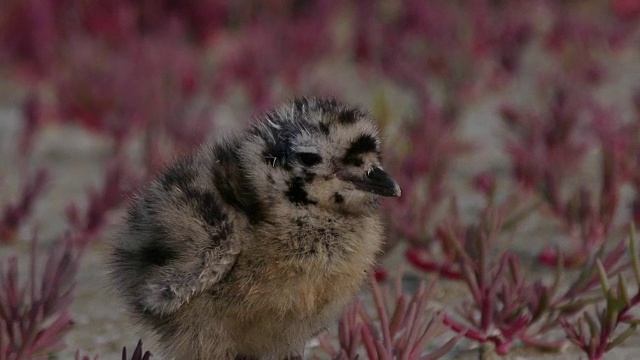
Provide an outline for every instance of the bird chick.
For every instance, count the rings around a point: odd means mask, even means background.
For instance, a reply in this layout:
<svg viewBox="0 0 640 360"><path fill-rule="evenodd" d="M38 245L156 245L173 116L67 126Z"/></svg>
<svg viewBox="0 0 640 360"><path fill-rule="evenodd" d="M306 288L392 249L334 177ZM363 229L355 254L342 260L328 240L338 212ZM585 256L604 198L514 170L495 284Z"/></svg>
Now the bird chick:
<svg viewBox="0 0 640 360"><path fill-rule="evenodd" d="M331 323L361 288L374 264L383 239L381 221L377 210L380 196L400 197L400 186L382 169L379 135L369 115L359 109L330 99L300 98L270 113L246 130L204 148L195 154L177 161L139 193L129 207L125 224L111 254L110 265L117 289L143 327L156 334L166 356L178 359L230 359L251 358L274 359L302 355L305 342Z"/></svg>

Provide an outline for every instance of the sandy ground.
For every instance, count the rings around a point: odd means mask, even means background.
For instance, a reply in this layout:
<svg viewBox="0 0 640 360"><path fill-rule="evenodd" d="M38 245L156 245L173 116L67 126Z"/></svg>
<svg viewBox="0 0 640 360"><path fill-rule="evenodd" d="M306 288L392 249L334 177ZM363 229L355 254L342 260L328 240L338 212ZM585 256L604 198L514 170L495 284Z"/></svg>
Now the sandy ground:
<svg viewBox="0 0 640 360"><path fill-rule="evenodd" d="M0 257L4 258L10 254L18 254L20 261L25 262L31 230L37 227L44 242L61 233L65 227L64 207L71 201L83 202L87 188L99 184L103 162L109 152L109 144L103 140L81 130L65 126L47 127L40 135L30 162L30 166L46 165L52 172L54 184L43 200L39 201L33 220L19 235L18 244L0 247ZM132 351L140 335L127 321L121 303L107 290L102 260L111 231L106 231L101 240L92 245L83 260L79 274L76 296L72 309L76 324L66 339L68 347L56 358L71 359L76 349L81 349L86 354L100 354L101 359L117 359L124 344ZM480 145L479 150L461 161L454 171L454 188L459 186L480 169L492 169L498 173L507 174L507 164L502 151L502 129L493 108L507 98L526 97L527 87L532 84L518 83L497 96L471 105L465 115L465 122L460 130L463 137L470 138ZM1 83L0 88L0 174L3 180L0 186L0 200L13 199L18 188L18 169L22 167L15 160L13 151L20 126L19 105L24 92L10 83ZM623 90L640 84L640 68L637 51L622 55L612 67L612 77L620 80L602 90L602 97L612 102L626 103L628 99L620 99L620 94L629 94ZM530 258L547 243L535 240L540 238L542 228L534 223L527 230L533 241L520 241L515 244L515 249L526 258ZM559 354L542 354L522 350L506 357L513 359L577 359L582 354L573 347L569 347ZM640 359L640 338L636 335L608 355L606 359ZM460 287L453 284L445 284L445 290L437 292L433 304L442 304L456 298L461 292ZM478 358L478 352L470 343L462 342L455 351L449 354L449 358L473 359ZM384 260L388 269L396 269L403 260L401 247ZM478 205L475 199L462 197L463 209L470 209ZM111 220L115 225L118 221L117 213ZM414 281L415 277L410 277L408 283ZM312 345L309 352L314 353Z"/></svg>

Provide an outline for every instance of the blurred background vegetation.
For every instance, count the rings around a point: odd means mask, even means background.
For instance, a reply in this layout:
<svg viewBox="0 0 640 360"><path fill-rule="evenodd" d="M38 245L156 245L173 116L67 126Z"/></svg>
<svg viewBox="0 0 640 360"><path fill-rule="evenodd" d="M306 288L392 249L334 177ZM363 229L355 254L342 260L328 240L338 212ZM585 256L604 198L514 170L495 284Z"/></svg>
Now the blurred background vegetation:
<svg viewBox="0 0 640 360"><path fill-rule="evenodd" d="M90 310L71 310L75 283L80 294L87 279L76 275L95 269L86 265L102 247L126 197L178 155L192 152L199 144L246 124L261 113L294 96L329 95L359 104L371 111L385 135L386 166L398 178L404 193L400 201L385 203L388 231L387 253L400 253L381 267L376 275L381 281L403 261L467 289L460 309L451 307L435 318L453 333L464 334L471 345L492 343L500 354L510 353L513 344L557 350L570 340L594 359L613 348L615 327L625 322L634 333L636 324L628 313L640 299L631 295L616 303L606 290L600 296L600 304L618 315L594 315L585 321L593 325L585 339L570 329L592 301L574 302L592 298L600 279L614 278L633 268L626 241L630 223L640 224L640 7L638 0L459 0L308 0L231 1L227 0L146 1L122 0L5 0L0 2L0 108L9 109L0 113L0 264L0 359L26 358L58 351L77 314L93 319ZM70 169L63 164L86 155L87 147L72 146L60 155L37 155L54 131L56 143L99 143L103 153L83 160L91 166ZM562 294L538 278L523 278L519 272L548 274L540 265L567 270L576 277ZM359 344L343 342L339 339L345 354L354 354ZM566 335L542 342L539 337L555 330ZM43 263L28 274L25 263ZM99 307L103 298L82 301ZM28 246L45 250L29 255ZM342 322L356 320L353 310ZM385 343L387 349L409 346ZM64 192L54 184L67 183ZM26 291L39 284L41 291Z"/></svg>

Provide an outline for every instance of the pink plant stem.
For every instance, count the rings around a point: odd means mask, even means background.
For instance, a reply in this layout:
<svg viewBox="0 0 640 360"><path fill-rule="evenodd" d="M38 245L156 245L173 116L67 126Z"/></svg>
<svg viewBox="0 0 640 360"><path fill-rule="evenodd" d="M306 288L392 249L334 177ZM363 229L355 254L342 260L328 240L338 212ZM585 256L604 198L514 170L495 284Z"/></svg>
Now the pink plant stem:
<svg viewBox="0 0 640 360"><path fill-rule="evenodd" d="M419 254L422 250L415 247L410 247L405 253L406 259L414 266L425 272L434 272L445 278L452 280L461 280L462 276L460 272L452 268L452 265L434 262L433 261L425 260Z"/></svg>
<svg viewBox="0 0 640 360"><path fill-rule="evenodd" d="M459 323L452 319L446 314L443 319L443 323L448 326L454 331L461 334L464 334L464 336L472 340L484 343L488 341L487 337L478 331L468 328Z"/></svg>

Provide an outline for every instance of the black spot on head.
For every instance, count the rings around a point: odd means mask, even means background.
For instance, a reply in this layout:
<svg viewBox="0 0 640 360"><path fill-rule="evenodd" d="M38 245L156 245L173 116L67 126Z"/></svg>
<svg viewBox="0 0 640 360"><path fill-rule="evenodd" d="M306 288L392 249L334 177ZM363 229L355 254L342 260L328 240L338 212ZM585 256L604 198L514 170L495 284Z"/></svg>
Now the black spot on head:
<svg viewBox="0 0 640 360"><path fill-rule="evenodd" d="M345 155L342 161L344 164L348 164L358 166L362 165L363 162L360 156L361 155L366 153L377 152L376 140L373 136L366 134L367 135L362 135L352 142Z"/></svg>
<svg viewBox="0 0 640 360"><path fill-rule="evenodd" d="M349 165L357 166L358 167L362 165L364 163L362 158L358 156L349 156L351 157L346 157L343 159L343 163Z"/></svg>
<svg viewBox="0 0 640 360"><path fill-rule="evenodd" d="M336 204L342 204L344 201L344 197L340 194L336 192L337 193L334 193L333 197Z"/></svg>
<svg viewBox="0 0 640 360"><path fill-rule="evenodd" d="M373 136L368 134L364 134L359 137L354 141L352 142L351 146L348 151L349 154L358 154L370 152L375 152L377 149L377 141Z"/></svg>
<svg viewBox="0 0 640 360"><path fill-rule="evenodd" d="M328 124L327 123L321 122L319 125L319 129L322 134L326 136L328 136L330 133L330 128Z"/></svg>
<svg viewBox="0 0 640 360"><path fill-rule="evenodd" d="M349 109L341 111L338 115L338 120L340 124L345 125L353 124L357 119L359 115L359 112L355 109Z"/></svg>
<svg viewBox="0 0 640 360"><path fill-rule="evenodd" d="M262 157L264 162L271 166L282 168L286 170L291 170L291 167L289 163L290 153L290 141L291 135L287 132L278 130L270 127L268 130L262 130L272 132L272 134L266 134L262 133L260 134L265 142L265 147L262 153Z"/></svg>
<svg viewBox="0 0 640 360"><path fill-rule="evenodd" d="M323 110L327 110L331 111L335 110L338 105L338 102L333 98L324 98L322 99L318 99L317 102L317 107Z"/></svg>
<svg viewBox="0 0 640 360"><path fill-rule="evenodd" d="M291 181L289 183L289 187L285 194L289 200L291 202L297 205L303 205L316 204L316 202L308 198L308 195L304 188L304 179L300 177L296 177Z"/></svg>
<svg viewBox="0 0 640 360"><path fill-rule="evenodd" d="M258 199L257 192L241 169L242 165L238 155L231 147L218 147L214 149L214 161L211 170L212 180L223 201L245 214L248 218L250 222L255 223L262 221L265 216L265 209Z"/></svg>

